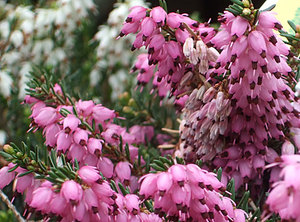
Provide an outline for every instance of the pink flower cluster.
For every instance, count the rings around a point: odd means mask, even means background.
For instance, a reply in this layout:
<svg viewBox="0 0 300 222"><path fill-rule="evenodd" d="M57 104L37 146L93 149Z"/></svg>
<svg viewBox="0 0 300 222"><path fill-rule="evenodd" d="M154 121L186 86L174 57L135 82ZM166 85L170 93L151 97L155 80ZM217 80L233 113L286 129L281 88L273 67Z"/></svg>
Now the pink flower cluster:
<svg viewBox="0 0 300 222"><path fill-rule="evenodd" d="M162 172L155 174L150 174L146 175L141 178L140 194L143 199L153 198L154 202L155 213L163 217L165 213L169 220L174 221L238 221L240 222L245 221L245 215L243 211L234 208L234 204L230 198L221 195L226 189L222 183L216 178L215 174L203 170L194 164L183 165L177 164L170 167L167 172Z"/></svg>
<svg viewBox="0 0 300 222"><path fill-rule="evenodd" d="M112 190L108 182L102 179L96 167L86 166L81 167L78 171L78 177L77 181L71 180L66 180L62 184L60 188L48 181L42 181L34 178L33 174L29 174L21 177L17 176L27 171L19 167L13 172L7 172L13 167L12 163L10 166L4 167L0 170L0 176L6 179L1 181L0 186L1 189L15 179L13 189L20 193L26 193L25 201L29 208L27 219L31 216L31 209L41 212L45 220L49 219L55 215L63 222L72 221L99 221L103 222L120 221L155 221L159 222L162 220L154 214L147 214L140 211L140 202L138 196L131 194L124 196Z"/></svg>
<svg viewBox="0 0 300 222"><path fill-rule="evenodd" d="M138 83L143 85L149 82L152 77L154 72L153 86L158 89L158 93L161 98L165 97L170 90L171 95L178 95L184 92L189 88L186 84L188 80L193 81L194 76L190 71L194 71L194 66L186 62L186 59L183 53L183 45L190 36L190 32L189 31L197 33L201 36L203 45L211 39L215 33L213 28L210 27L206 24L201 24L190 18L185 14L171 13L167 14L164 9L158 6L150 10L140 6L137 6L132 8L121 31L120 36L126 35L130 33L138 33L132 47L133 50L145 46L148 50L148 54L144 54L140 55L133 69L133 71L139 70L138 78ZM157 71L154 70L157 64Z"/></svg>
<svg viewBox="0 0 300 222"><path fill-rule="evenodd" d="M188 156L189 152L197 152L199 158L206 160L215 157L213 161L214 167L222 167L224 171L223 178L225 183L227 178L235 177L236 188L254 178L257 184L261 183L257 176L261 177L265 162L273 162L278 155L273 149L268 147L268 140L282 141L293 136L289 130L297 131L300 126L299 111L290 103L297 100L284 77L293 78L293 72L286 62L286 58L290 53L289 49L273 31L282 27L271 12L260 12L257 24L252 24L242 16L236 16L229 12L225 12L220 18L221 24L221 30L207 44L212 45L222 50L214 68L209 70L206 75L208 80L214 85L206 91L211 97L204 106L201 100L197 104L189 103L196 108L185 107L187 119L181 128L182 139L186 139L182 148L187 157L193 157L193 153ZM196 90L196 96L201 97L205 91L201 88ZM299 144L298 134L294 134L295 143ZM211 140L215 141L219 138L221 142L211 144ZM201 143L196 140L202 138ZM222 105L227 108L222 110ZM230 104L231 108L225 105ZM214 92L218 88L218 93Z"/></svg>
<svg viewBox="0 0 300 222"><path fill-rule="evenodd" d="M73 106L69 105L50 106L43 102L27 96L26 101L31 104L33 103L32 110L32 127L38 127L43 129L43 133L45 137L45 144L51 148L56 148L57 151L65 153L68 159L74 161L75 159L79 162L81 166L87 165L97 167L103 174L107 178L113 178L117 181L131 186L132 191L136 190L137 186L137 178L131 175L131 164L125 161L121 161L114 166L114 163L108 158L102 155L102 149L108 146L112 146L116 149L119 149L120 143L120 137L122 137L123 145L123 151L125 156L125 145L128 144L130 153L130 158L133 163L138 158L138 148L134 146L151 140L154 135L154 128L151 126L134 126L130 128L128 133L123 127L112 123L113 118L117 117L115 111L108 109L100 104L96 105L93 101L79 101L75 103L75 109L76 113L74 113ZM69 114L64 117L60 112L63 109L68 110ZM84 123L95 126L93 131L89 130ZM60 86L56 85L57 94L61 92ZM99 127L100 123L101 129Z"/></svg>
<svg viewBox="0 0 300 222"><path fill-rule="evenodd" d="M300 155L284 155L280 157L280 162L278 163L281 168L280 176L280 180L272 185L273 187L265 203L268 205L268 210L272 212L278 213L282 219L287 220L291 220L300 221L300 214L299 210L300 202L300 180L297 175L300 169ZM267 214L271 212L265 212L265 218L272 214Z"/></svg>

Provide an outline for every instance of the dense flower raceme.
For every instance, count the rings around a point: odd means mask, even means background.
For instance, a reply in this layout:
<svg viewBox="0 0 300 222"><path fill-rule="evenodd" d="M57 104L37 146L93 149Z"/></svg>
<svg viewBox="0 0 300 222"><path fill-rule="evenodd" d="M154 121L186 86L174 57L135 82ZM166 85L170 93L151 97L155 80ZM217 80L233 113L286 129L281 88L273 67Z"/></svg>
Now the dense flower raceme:
<svg viewBox="0 0 300 222"><path fill-rule="evenodd" d="M235 178L236 188L249 179L257 179L257 175L261 175L265 162L273 162L278 154L273 149L268 147L268 140L278 141L293 140L298 149L300 123L298 106L291 103L297 103L297 99L285 79L292 78L294 74L285 59L290 53L288 48L272 30L282 27L271 12L261 12L258 18L258 25L253 25L241 16L235 16L229 12L225 12L221 18L221 30L207 45L213 45L222 50L214 69L207 71L207 78L214 84L211 88L203 86L195 90L185 108L185 119L181 125L181 134L182 144L178 155L186 155L186 158L195 156L194 153L205 160L214 158L213 164L224 169L224 178L228 175ZM218 77L224 79L216 81Z"/></svg>
<svg viewBox="0 0 300 222"><path fill-rule="evenodd" d="M282 219L287 220L291 220L300 221L299 203L300 205L300 184L299 177L295 176L298 174L300 167L300 155L296 155L284 155L277 159L280 169L281 167L280 177L279 181L275 182L271 191L266 201L268 207L265 212L265 217L269 217L273 212L278 213Z"/></svg>
<svg viewBox="0 0 300 222"><path fill-rule="evenodd" d="M164 9L158 6L150 10L143 7L136 6L132 8L125 22L121 31L120 36L126 35L130 33L138 33L132 46L132 50L139 49L144 45L148 50L148 54L143 54L139 56L135 65L133 71L140 70L137 79L139 84L144 85L153 78L153 87L158 89L158 93L161 98L164 98L168 92L176 96L180 95L194 88L200 80L202 75L206 72L210 63L215 61L218 56L218 52L212 49L208 49L205 44L213 37L215 33L214 29L205 24L201 24L191 19L184 14L171 13L167 14ZM183 46L187 39L189 39L188 44ZM196 38L193 34L195 33L200 35Z"/></svg>
<svg viewBox="0 0 300 222"><path fill-rule="evenodd" d="M86 166L81 167L77 172L79 177L75 180L65 180L62 184L60 188L48 181L42 181L34 178L33 174L28 174L19 178L18 175L27 171L19 167L14 172L7 172L15 165L11 164L9 166L3 167L0 171L0 176L5 180L1 180L0 187L1 189L14 179L14 191L26 194L25 201L29 209L27 212L27 219L29 219L32 211L30 209L41 212L45 220L52 218L54 214L61 221L99 221L103 222L120 221L162 221L159 217L154 214L145 213L140 210L140 201L138 196L134 194L128 194L124 196L112 190L108 182L102 179L96 167Z"/></svg>
<svg viewBox="0 0 300 222"><path fill-rule="evenodd" d="M121 182L127 185L130 184L134 192L136 185L137 178L131 175L131 164L121 158L115 167L112 161L104 155L102 155L103 148L108 152L112 152L111 148L119 149L120 143L120 137L122 137L124 151L127 143L129 147L130 157L132 163L138 158L138 148L134 146L151 140L154 135L154 130L152 126L134 126L130 128L128 133L123 127L112 123L112 120L117 117L115 111L108 109L100 104L96 105L93 101L78 101L75 105L76 115L72 105L60 105L56 107L45 103L32 97L26 97L27 103L33 103L32 108L32 128L37 127L43 129L43 133L45 137L45 144L51 148L56 148L56 152L61 152L66 154L67 158L73 161L76 159L81 165L95 166L102 172L105 177L110 178L114 177L117 182ZM60 113L62 109L70 111L65 117ZM55 85L55 89L57 93L62 93L59 85ZM95 130L88 129L86 124L92 126L94 121ZM99 123L102 128L99 128Z"/></svg>
<svg viewBox="0 0 300 222"><path fill-rule="evenodd" d="M167 172L162 172L155 174L147 174L140 179L141 181L140 194L142 198L152 198L154 202L155 213L161 216L163 216L165 212L169 220L174 221L238 221L240 222L245 221L245 215L243 211L238 209L235 209L234 204L230 198L222 196L221 193L225 191L224 185L216 178L215 174L203 170L194 164L183 165L177 164L170 167Z"/></svg>

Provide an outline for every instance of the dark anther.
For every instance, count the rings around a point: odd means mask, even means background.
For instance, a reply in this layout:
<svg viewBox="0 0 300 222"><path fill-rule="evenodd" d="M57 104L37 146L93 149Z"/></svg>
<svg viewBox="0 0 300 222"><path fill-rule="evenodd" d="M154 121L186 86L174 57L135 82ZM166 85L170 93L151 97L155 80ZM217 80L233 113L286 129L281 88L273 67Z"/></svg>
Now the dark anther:
<svg viewBox="0 0 300 222"><path fill-rule="evenodd" d="M257 84L260 85L262 84L262 77L260 76L259 75Z"/></svg>
<svg viewBox="0 0 300 222"><path fill-rule="evenodd" d="M280 63L280 57L276 55L275 54L274 58L277 63Z"/></svg>
<svg viewBox="0 0 300 222"><path fill-rule="evenodd" d="M252 69L255 70L257 69L257 63L259 62L255 61L252 61Z"/></svg>
<svg viewBox="0 0 300 222"><path fill-rule="evenodd" d="M273 45L276 45L277 41L276 37L274 35L270 37L269 40Z"/></svg>
<svg viewBox="0 0 300 222"><path fill-rule="evenodd" d="M267 65L263 65L262 67L261 65L261 68L263 72L263 73L267 73L268 71Z"/></svg>
<svg viewBox="0 0 300 222"><path fill-rule="evenodd" d="M264 49L260 55L262 58L266 58L266 51Z"/></svg>
<svg viewBox="0 0 300 222"><path fill-rule="evenodd" d="M272 96L274 99L278 99L278 97L276 91L274 91L272 92Z"/></svg>
<svg viewBox="0 0 300 222"><path fill-rule="evenodd" d="M132 18L131 17L127 17L125 21L128 23L132 22Z"/></svg>

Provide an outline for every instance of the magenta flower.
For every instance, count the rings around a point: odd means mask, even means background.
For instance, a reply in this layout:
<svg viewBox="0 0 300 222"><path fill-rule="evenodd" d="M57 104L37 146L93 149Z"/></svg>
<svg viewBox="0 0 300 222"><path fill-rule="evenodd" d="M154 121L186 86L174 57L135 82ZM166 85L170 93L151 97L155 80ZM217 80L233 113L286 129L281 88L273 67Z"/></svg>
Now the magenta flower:
<svg viewBox="0 0 300 222"><path fill-rule="evenodd" d="M5 166L0 169L0 178L1 176L0 184L0 188L2 189L10 183L15 177L15 172L7 172L13 167Z"/></svg>
<svg viewBox="0 0 300 222"><path fill-rule="evenodd" d="M155 212L160 215L159 213L166 213L169 219L185 221L189 220L196 221L201 221L209 218L221 221L235 221L237 216L240 220L238 221L245 221L245 216L241 217L239 213L235 213L234 207L232 203L229 199L221 196L220 191L225 189L224 185L215 177L215 175L199 168L198 166L193 164L183 165L176 164L169 168L168 172L162 172L155 174L148 174L141 178L141 182L140 193L142 198L154 197L154 204Z"/></svg>
<svg viewBox="0 0 300 222"><path fill-rule="evenodd" d="M36 123L40 126L44 126L43 127L53 123L58 120L59 115L56 109L51 107L43 107L45 108L41 108L39 113L34 119Z"/></svg>
<svg viewBox="0 0 300 222"><path fill-rule="evenodd" d="M116 166L115 168L115 172L117 176L122 182L127 181L129 182L131 174L131 167L132 167L130 163L128 162L119 162Z"/></svg>
<svg viewBox="0 0 300 222"><path fill-rule="evenodd" d="M95 167L89 166L84 166L79 169L78 173L82 180L87 183L91 183L95 182L100 179L101 176L100 176L98 171L97 171Z"/></svg>
<svg viewBox="0 0 300 222"><path fill-rule="evenodd" d="M300 155L283 155L278 163L281 169L280 175L277 170L277 174L279 174L279 181L273 184L273 187L267 199L266 203L268 204L269 210L264 212L264 217L269 217L269 211L274 212L279 214L282 219L289 220L294 219L298 220L300 218L300 214L298 208L300 201L300 181L299 177L295 177L300 169Z"/></svg>
<svg viewBox="0 0 300 222"><path fill-rule="evenodd" d="M50 210L48 206L50 202L52 199L53 195L53 191L48 187L40 187L33 191L32 201L31 199L31 202L29 204L31 207L41 211L46 211L46 212Z"/></svg>
<svg viewBox="0 0 300 222"><path fill-rule="evenodd" d="M70 202L76 204L80 201L81 201L83 193L81 186L79 184L72 180L67 180L62 184L61 191L62 194L67 201L68 202Z"/></svg>
<svg viewBox="0 0 300 222"><path fill-rule="evenodd" d="M76 130L80 123L80 120L74 115L73 114L69 114L65 119L64 117L63 124L63 128L65 131L65 133L70 133Z"/></svg>

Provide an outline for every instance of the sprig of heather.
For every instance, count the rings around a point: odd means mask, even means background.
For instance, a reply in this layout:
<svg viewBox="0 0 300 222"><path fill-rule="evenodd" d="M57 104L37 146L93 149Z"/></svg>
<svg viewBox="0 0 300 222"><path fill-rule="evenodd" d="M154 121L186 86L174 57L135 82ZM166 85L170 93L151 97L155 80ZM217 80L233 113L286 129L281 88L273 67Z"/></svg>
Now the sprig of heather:
<svg viewBox="0 0 300 222"><path fill-rule="evenodd" d="M213 168L220 167L224 168L223 180L234 177L237 188L253 179L258 186L262 183L261 178L265 164L273 162L280 153L269 146L269 142L281 144L286 141L292 141L297 149L299 149L299 116L298 101L289 85L289 81L294 81L295 75L287 63L287 57L291 55L290 50L276 34L273 30L278 30L282 27L279 21L274 17L273 13L268 11L260 12L254 8L248 1L238 2L244 8L233 14L227 10L218 18L221 23L220 31L206 44L214 46L222 51L216 62L215 67L207 72L207 77L212 84L211 88L202 86L192 92L185 108L185 118L181 125L181 148L178 154L186 158L186 160L200 159L213 161ZM250 17L244 15L249 12Z"/></svg>
<svg viewBox="0 0 300 222"><path fill-rule="evenodd" d="M109 182L97 168L92 166L79 166L77 161L72 165L68 163L63 155L57 158L54 151L48 156L42 158L36 153L31 152L29 147L24 144L24 148L20 148L13 144L12 146L5 145L4 150L1 154L9 161L15 164L11 163L0 170L0 174L4 179L0 184L1 189L13 181L13 190L19 193L26 194L25 202L27 206L24 213L29 220L34 213L39 212L45 221L54 217L60 221L104 221L139 220L142 218L146 221L153 219L157 221L161 221L157 216L147 211L143 210L142 204L137 195L131 194L119 183L119 187L123 192L119 192L113 185L116 181Z"/></svg>
<svg viewBox="0 0 300 222"><path fill-rule="evenodd" d="M100 104L96 104L92 101L75 101L63 91L61 87L57 84L52 87L45 77L45 83L42 82L38 83L39 87L30 90L31 96L25 97L25 103L31 104L31 130L42 129L45 140L45 144L49 150L55 149L58 154L64 153L70 162L78 161L81 166L87 165L97 167L98 170L103 171L103 175L108 178L114 178L115 182L120 182L128 187L134 192L137 188L137 177L141 175L146 170L141 166L145 163L139 151L137 146L151 140L154 135L154 130L152 126L134 126L130 128L128 133L125 128L113 123L114 118L120 118L116 112L107 108ZM40 98L44 100L36 99ZM47 87L48 83L49 89Z"/></svg>
<svg viewBox="0 0 300 222"><path fill-rule="evenodd" d="M132 50L139 49L144 45L148 50L148 54L140 54L132 71L140 71L137 77L139 85L146 85L153 77L153 87L158 90L158 94L162 99L170 92L170 96L176 96L179 104L183 104L180 98L190 93L190 90L194 89L201 80L207 70L209 65L215 61L218 56L218 52L207 48L205 44L214 36L215 32L207 23L202 24L190 18L184 14L173 13L167 13L163 8L159 6L152 9L148 9L143 7L138 6L132 8L130 13L127 18L120 33L119 37L133 33L137 33L136 38L132 46ZM183 46L188 38L188 46Z"/></svg>
<svg viewBox="0 0 300 222"><path fill-rule="evenodd" d="M179 164L174 164L166 171L153 174L147 174L140 179L141 186L139 192L141 199L153 199L154 205L154 212L161 217L166 216L168 220L173 221L241 221L245 221L245 214L243 210L237 209L231 199L222 195L222 194L226 189L224 185L217 179L215 174L207 172L207 171L194 164L189 164L185 165Z"/></svg>

